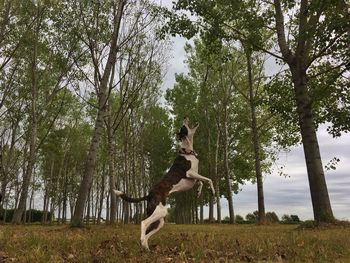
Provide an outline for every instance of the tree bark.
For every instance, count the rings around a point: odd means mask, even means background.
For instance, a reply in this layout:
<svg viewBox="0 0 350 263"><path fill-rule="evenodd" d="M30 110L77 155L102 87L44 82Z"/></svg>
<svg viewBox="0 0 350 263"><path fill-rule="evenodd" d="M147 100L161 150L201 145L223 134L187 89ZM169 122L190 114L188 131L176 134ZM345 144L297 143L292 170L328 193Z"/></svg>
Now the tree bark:
<svg viewBox="0 0 350 263"><path fill-rule="evenodd" d="M227 117L228 119L227 112L227 107L225 103L224 108L225 106L224 113L224 132L223 136L224 148L224 168L225 178L227 193L228 206L229 210L230 224L234 224L234 214L233 201L233 197L232 190L230 182L228 156L228 136Z"/></svg>
<svg viewBox="0 0 350 263"><path fill-rule="evenodd" d="M216 141L215 151L214 162L214 177L216 182L215 183L216 200L217 212L217 223L221 224L221 214L220 195L220 179L218 173L218 161L219 149L220 133L218 128L217 132Z"/></svg>
<svg viewBox="0 0 350 263"><path fill-rule="evenodd" d="M246 50L247 68L248 73L249 95L249 100L251 116L251 125L253 144L254 152L255 170L257 183L258 203L258 221L260 224L264 224L266 220L265 213L264 193L263 188L262 171L261 167L260 148L260 143L256 116L255 97L254 92L252 72L251 57L251 52L248 50Z"/></svg>
<svg viewBox="0 0 350 263"><path fill-rule="evenodd" d="M103 203L104 199L105 185L105 176L106 178L105 171L105 164L102 170L101 181L101 185L99 201L99 205L97 221L98 225L101 221L102 217Z"/></svg>
<svg viewBox="0 0 350 263"><path fill-rule="evenodd" d="M109 223L116 223L116 211L117 209L116 196L113 191L115 188L116 183L115 178L114 156L113 134L113 126L112 122L111 109L110 105L108 105L107 128L108 153L108 168L109 180L110 202L110 219Z"/></svg>
<svg viewBox="0 0 350 263"><path fill-rule="evenodd" d="M329 197L317 138L315 125L312 110L312 104L307 89L307 64L310 60L309 56L310 46L306 45L307 37L308 17L308 0L301 0L300 4L298 36L297 37L297 44L295 54L292 54L285 38L283 16L281 4L281 0L274 0L276 27L279 46L282 54L291 71L294 90L297 107L297 111L305 158L312 202L315 222L330 222L334 220L333 214Z"/></svg>
<svg viewBox="0 0 350 263"><path fill-rule="evenodd" d="M21 223L24 212L26 208L26 202L27 200L29 187L32 175L36 157L37 137L37 128L38 124L37 119L37 110L38 88L37 63L38 44L38 40L40 27L40 23L39 18L34 33L33 49L33 53L31 69L31 80L32 84L31 91L31 112L29 140L29 155L27 167L23 177L22 190L18 206L14 213L12 220L12 223L17 224ZM36 11L39 12L39 9Z"/></svg>
<svg viewBox="0 0 350 263"><path fill-rule="evenodd" d="M208 150L208 170L211 174L212 173L211 156L211 136L210 129L208 129L208 136L207 140ZM214 200L212 199L216 198L210 194L209 195L209 222L212 223L214 222Z"/></svg>
<svg viewBox="0 0 350 263"><path fill-rule="evenodd" d="M100 140L103 130L105 111L107 101L108 97L108 81L110 78L112 70L116 62L117 50L117 43L121 21L122 16L124 7L126 0L122 0L118 2L117 13L114 20L115 20L113 34L111 41L110 50L108 58L106 64L103 76L100 83L99 101L98 106L99 106L97 116L95 123L95 127L93 133L87 158L85 163L83 179L80 186L78 196L74 213L71 224L73 226L83 226L83 218L84 210L89 191L92 181L96 163L96 159Z"/></svg>
<svg viewBox="0 0 350 263"><path fill-rule="evenodd" d="M297 106L297 110L299 119L300 130L301 134L308 176L310 190L314 216L314 220L318 222L330 222L334 220L334 218L328 193L319 147L313 117L310 99L307 92L306 77L306 72L297 67L292 69L292 75Z"/></svg>

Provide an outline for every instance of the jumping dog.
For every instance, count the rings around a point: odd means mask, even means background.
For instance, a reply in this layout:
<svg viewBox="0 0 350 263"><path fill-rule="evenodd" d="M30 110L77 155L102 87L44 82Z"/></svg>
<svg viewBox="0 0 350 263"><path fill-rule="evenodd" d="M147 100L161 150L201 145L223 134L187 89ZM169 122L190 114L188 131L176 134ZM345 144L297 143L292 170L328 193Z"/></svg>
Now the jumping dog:
<svg viewBox="0 0 350 263"><path fill-rule="evenodd" d="M147 199L147 218L141 222L141 244L145 249L149 250L148 243L149 238L163 227L164 223L164 219L167 214L166 199L171 193L185 191L191 189L198 181L198 196L200 196L202 190L203 182L209 183L213 195L215 195L215 191L213 185L212 180L197 173L199 160L197 158L193 148L193 138L199 123L192 128L189 127L189 122L188 118L185 118L182 126L177 136L181 143L179 152L173 164L169 170L161 180L153 186L148 195L140 198L132 198L120 191L114 190L115 194L128 202L139 202Z"/></svg>

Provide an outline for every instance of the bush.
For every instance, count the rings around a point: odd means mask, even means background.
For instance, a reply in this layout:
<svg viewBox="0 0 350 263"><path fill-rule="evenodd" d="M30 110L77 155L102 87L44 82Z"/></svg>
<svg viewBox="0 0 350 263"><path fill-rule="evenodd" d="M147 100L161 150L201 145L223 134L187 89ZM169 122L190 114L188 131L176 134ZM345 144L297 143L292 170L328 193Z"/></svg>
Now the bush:
<svg viewBox="0 0 350 263"><path fill-rule="evenodd" d="M286 215L286 214L282 216L282 218L281 222L285 224L299 224L301 221L297 215Z"/></svg>
<svg viewBox="0 0 350 263"><path fill-rule="evenodd" d="M258 221L258 211L254 211L253 213L248 213L246 216L246 221L248 221L250 223L254 223Z"/></svg>
<svg viewBox="0 0 350 263"><path fill-rule="evenodd" d="M240 215L236 215L235 218L235 222L239 224L245 223L244 222L244 218Z"/></svg>
<svg viewBox="0 0 350 263"><path fill-rule="evenodd" d="M228 224L230 223L230 217L226 216L227 217L223 217L225 218L221 220L221 223Z"/></svg>
<svg viewBox="0 0 350 263"><path fill-rule="evenodd" d="M41 222L43 217L44 212L40 210L31 209L26 211L26 222ZM6 210L1 210L0 213L0 218L3 222L4 218L5 214L6 215L5 222L11 222L13 217L14 211L14 209L8 209ZM51 212L47 212L47 220L50 221L51 221L52 216ZM30 221L29 219L30 216Z"/></svg>
<svg viewBox="0 0 350 263"><path fill-rule="evenodd" d="M267 212L266 215L266 221L270 223L278 223L279 221L279 219L276 213L274 212Z"/></svg>

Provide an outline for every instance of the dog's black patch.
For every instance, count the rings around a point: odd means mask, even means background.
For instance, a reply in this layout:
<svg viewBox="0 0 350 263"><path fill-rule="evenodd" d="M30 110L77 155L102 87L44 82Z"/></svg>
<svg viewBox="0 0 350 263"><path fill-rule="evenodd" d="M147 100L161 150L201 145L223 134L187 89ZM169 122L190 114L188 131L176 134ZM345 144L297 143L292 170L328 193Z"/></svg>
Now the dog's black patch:
<svg viewBox="0 0 350 263"><path fill-rule="evenodd" d="M177 136L178 140L182 140L183 139L188 135L188 131L186 127L186 126L183 125L180 130L177 134Z"/></svg>
<svg viewBox="0 0 350 263"><path fill-rule="evenodd" d="M154 222L148 227L146 231L146 235L153 230L157 229L160 223L160 220L159 220L155 222Z"/></svg>

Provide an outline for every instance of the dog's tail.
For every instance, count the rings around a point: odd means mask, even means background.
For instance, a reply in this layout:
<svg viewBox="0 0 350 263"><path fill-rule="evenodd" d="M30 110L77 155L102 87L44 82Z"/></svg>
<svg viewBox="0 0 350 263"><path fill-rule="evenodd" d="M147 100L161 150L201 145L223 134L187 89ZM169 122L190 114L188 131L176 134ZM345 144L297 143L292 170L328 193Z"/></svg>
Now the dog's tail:
<svg viewBox="0 0 350 263"><path fill-rule="evenodd" d="M148 199L148 195L147 195L143 197L137 198L133 198L128 196L122 192L118 190L113 190L116 195L117 196L121 197L124 200L128 202L136 203L142 201L146 200Z"/></svg>

